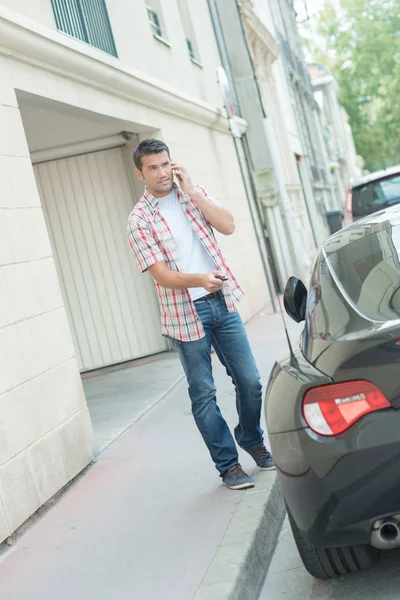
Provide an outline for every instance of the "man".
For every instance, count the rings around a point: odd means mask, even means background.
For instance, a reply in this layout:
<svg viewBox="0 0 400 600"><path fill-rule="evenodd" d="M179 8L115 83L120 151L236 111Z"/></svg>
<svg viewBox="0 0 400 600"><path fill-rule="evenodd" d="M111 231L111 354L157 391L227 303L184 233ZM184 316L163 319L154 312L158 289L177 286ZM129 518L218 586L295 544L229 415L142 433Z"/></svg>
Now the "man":
<svg viewBox="0 0 400 600"><path fill-rule="evenodd" d="M134 154L137 177L147 185L144 194L128 218L128 238L142 271L150 270L160 304L162 333L169 338L178 351L187 378L194 419L224 484L233 490L254 487L254 482L241 468L234 439L217 405L215 387L212 372L211 345L232 379L236 389L236 404L240 422L234 431L237 444L250 454L261 469L274 470L274 461L264 445L260 419L262 399L262 387L245 329L236 307L243 293L223 257L216 241L213 229L226 236L234 232L234 221L230 212L211 199L203 189L193 185L185 166L171 162L169 149L161 140L147 139L140 144Z"/></svg>

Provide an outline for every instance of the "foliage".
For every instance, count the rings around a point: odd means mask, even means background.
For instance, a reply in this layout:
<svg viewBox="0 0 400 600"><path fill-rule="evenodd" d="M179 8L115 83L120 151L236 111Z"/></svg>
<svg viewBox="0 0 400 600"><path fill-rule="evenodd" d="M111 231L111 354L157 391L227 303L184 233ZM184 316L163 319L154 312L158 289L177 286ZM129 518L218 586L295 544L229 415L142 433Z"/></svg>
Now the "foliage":
<svg viewBox="0 0 400 600"><path fill-rule="evenodd" d="M327 0L318 22L318 31L321 42L319 52L319 62L325 63L336 77L340 86L339 99L349 115L358 154L365 158L365 166L371 171L400 162L400 0Z"/></svg>

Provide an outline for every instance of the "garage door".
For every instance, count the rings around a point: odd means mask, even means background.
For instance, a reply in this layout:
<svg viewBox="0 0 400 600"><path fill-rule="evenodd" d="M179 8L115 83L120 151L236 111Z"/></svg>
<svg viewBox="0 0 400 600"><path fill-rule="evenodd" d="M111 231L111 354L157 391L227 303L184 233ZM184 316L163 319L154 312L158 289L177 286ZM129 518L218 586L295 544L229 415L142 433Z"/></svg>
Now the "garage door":
<svg viewBox="0 0 400 600"><path fill-rule="evenodd" d="M166 343L160 332L158 306L150 277L141 275L127 242L126 229L127 217L134 203L132 189L122 147L38 164L34 168L47 222L81 370L86 371L144 356L166 350Z"/></svg>

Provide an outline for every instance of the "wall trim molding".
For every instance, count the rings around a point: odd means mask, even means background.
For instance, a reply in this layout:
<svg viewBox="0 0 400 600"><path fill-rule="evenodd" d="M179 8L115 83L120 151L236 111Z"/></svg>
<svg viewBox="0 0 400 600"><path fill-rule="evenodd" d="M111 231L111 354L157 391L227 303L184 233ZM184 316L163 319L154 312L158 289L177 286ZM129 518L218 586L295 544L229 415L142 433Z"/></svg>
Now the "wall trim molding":
<svg viewBox="0 0 400 600"><path fill-rule="evenodd" d="M216 107L179 92L178 90L128 66L117 59L90 46L55 30L50 29L0 5L0 56L2 55L42 69L72 81L76 81L101 90L115 97L121 97L159 111L162 106L163 112L192 121L212 129L228 133L230 128L221 102L221 107ZM30 92L29 88L21 91Z"/></svg>
<svg viewBox="0 0 400 600"><path fill-rule="evenodd" d="M30 156L32 164L36 164L84 154L121 147L127 143L122 134L118 134L116 135L94 139L61 146L34 151L30 153Z"/></svg>
<svg viewBox="0 0 400 600"><path fill-rule="evenodd" d="M259 62L266 62L267 66L270 66L278 57L280 53L280 46L271 33L255 13L252 3L247 0L240 0L239 4L240 8L240 12L245 26L249 41L252 47L254 55L258 55Z"/></svg>

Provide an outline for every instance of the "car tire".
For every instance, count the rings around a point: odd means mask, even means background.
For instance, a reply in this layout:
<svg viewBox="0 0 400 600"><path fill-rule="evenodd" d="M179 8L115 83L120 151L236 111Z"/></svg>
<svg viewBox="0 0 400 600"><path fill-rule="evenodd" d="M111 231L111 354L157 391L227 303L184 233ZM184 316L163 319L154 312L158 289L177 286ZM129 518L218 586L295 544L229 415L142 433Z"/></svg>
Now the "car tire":
<svg viewBox="0 0 400 600"><path fill-rule="evenodd" d="M302 561L307 571L314 577L318 579L333 579L338 577L370 568L378 562L381 554L379 550L369 545L329 548L318 548L308 543L302 534L292 516L288 512L289 520L295 541Z"/></svg>

